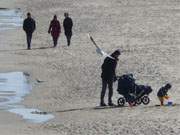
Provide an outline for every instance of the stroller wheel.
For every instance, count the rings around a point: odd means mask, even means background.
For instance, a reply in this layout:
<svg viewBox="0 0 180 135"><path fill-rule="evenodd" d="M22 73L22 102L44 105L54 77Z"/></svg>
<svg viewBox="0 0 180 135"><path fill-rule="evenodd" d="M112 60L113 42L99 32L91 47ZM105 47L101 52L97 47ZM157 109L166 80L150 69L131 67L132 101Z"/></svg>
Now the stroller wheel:
<svg viewBox="0 0 180 135"><path fill-rule="evenodd" d="M126 101L125 100L124 98L120 97L117 102L118 106L124 106Z"/></svg>
<svg viewBox="0 0 180 135"><path fill-rule="evenodd" d="M143 98L141 99L143 104L145 105L149 104L150 100L148 96L143 96L145 97L141 97Z"/></svg>
<svg viewBox="0 0 180 135"><path fill-rule="evenodd" d="M136 100L136 104L139 105L142 103L142 99L140 98Z"/></svg>

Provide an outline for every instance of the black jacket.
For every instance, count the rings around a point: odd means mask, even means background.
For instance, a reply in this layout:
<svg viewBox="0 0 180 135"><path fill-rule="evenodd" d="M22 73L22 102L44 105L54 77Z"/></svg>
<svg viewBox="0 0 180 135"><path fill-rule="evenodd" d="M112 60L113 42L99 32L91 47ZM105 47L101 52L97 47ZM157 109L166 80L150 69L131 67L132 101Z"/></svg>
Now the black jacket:
<svg viewBox="0 0 180 135"><path fill-rule="evenodd" d="M117 61L117 59L113 59L108 57L106 57L104 61L104 62L101 67L102 71L101 78L104 80L109 81L113 81L116 76L115 72L117 64L118 59Z"/></svg>
<svg viewBox="0 0 180 135"><path fill-rule="evenodd" d="M63 22L64 32L65 30L65 35L71 35L72 33L73 22L71 18L70 17L66 17Z"/></svg>
<svg viewBox="0 0 180 135"><path fill-rule="evenodd" d="M36 24L34 19L30 18L28 18L24 20L23 25L23 29L25 32L30 34L33 33L36 28Z"/></svg>
<svg viewBox="0 0 180 135"><path fill-rule="evenodd" d="M161 87L163 88L160 88L157 94L158 97L163 97L167 95L168 89L164 88L166 87Z"/></svg>

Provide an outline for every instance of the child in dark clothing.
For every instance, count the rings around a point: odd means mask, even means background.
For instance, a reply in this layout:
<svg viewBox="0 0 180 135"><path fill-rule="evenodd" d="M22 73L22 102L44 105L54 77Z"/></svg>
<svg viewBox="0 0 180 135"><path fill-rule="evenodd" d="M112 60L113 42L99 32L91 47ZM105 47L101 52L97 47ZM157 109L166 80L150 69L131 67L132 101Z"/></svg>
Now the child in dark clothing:
<svg viewBox="0 0 180 135"><path fill-rule="evenodd" d="M167 83L166 85L160 88L157 94L158 97L160 101L161 105L164 105L164 99L168 99L169 98L167 93L170 88L172 87L170 83Z"/></svg>

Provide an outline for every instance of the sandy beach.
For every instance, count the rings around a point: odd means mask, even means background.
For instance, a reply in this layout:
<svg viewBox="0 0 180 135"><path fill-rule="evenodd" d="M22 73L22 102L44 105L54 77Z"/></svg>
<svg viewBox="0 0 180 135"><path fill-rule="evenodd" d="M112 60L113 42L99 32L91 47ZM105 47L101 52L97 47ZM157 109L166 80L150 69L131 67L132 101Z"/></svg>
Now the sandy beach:
<svg viewBox="0 0 180 135"><path fill-rule="evenodd" d="M180 135L180 111L179 107L180 93L179 85L180 79L180 51L179 47L180 39L180 2L176 0L95 0L9 0L1 0L0 4L2 8L20 8L23 12L24 19L27 12L31 12L37 24L37 29L33 35L32 46L32 50L26 50L26 45L25 34L21 27L13 30L0 31L0 72L20 71L30 74L33 88L30 94L25 97L22 104L30 108L37 108L45 112L53 114L55 118L47 122L40 124L36 124L28 122L17 115L3 110L0 111L0 130L2 135L107 135L171 135ZM142 105L135 107L131 107L104 109L94 109L99 103L101 87L101 65L104 58L97 54L94 46L87 36L89 32L101 48L108 53L120 48L123 52L119 59L117 70L117 75L122 75L126 73L133 73L138 83L152 86L153 90L150 96L151 100L150 104L146 106ZM171 107L155 107L159 102L156 95L159 88L167 82L172 83L172 89L169 93L173 101L178 105ZM49 22L56 13L61 24L62 30L57 48L51 48L53 45L51 37L48 33ZM62 25L64 17L64 12L69 12L74 22L72 42L70 47L67 46ZM117 92L115 83L114 88L113 102L116 103L120 96ZM43 81L43 83L36 83L37 79Z"/></svg>

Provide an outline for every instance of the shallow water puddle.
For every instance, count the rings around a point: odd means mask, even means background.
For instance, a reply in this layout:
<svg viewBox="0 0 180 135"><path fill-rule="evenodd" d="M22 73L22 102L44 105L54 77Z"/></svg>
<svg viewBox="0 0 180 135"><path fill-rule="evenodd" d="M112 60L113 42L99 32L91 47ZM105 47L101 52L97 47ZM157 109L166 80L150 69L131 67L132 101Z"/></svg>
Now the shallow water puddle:
<svg viewBox="0 0 180 135"><path fill-rule="evenodd" d="M12 72L10 73L0 73L0 100L5 99L5 101L4 102L0 102L0 107L11 107L12 104L19 103L21 100L22 102L23 96L24 96L30 92L31 88L30 84L28 84L26 76L21 72Z"/></svg>
<svg viewBox="0 0 180 135"><path fill-rule="evenodd" d="M22 116L25 119L31 122L38 123L46 122L47 121L53 118L54 118L54 116L50 114L44 113L39 113L42 112L37 109L33 109L25 108L24 106L20 105L20 103L23 99L23 97L29 93L31 89L31 86L29 82L28 81L28 77L23 74L23 72L12 72L8 73L0 73L0 109L4 109Z"/></svg>
<svg viewBox="0 0 180 135"><path fill-rule="evenodd" d="M54 118L54 116L50 114L44 113L45 112L40 113L38 112L42 112L37 109L33 109L19 108L15 108L17 109L13 109L9 110L10 112L19 114L20 115L24 118L22 119L26 119L28 121L36 123L42 123L47 121L53 118Z"/></svg>
<svg viewBox="0 0 180 135"><path fill-rule="evenodd" d="M0 8L0 30L4 30L11 29L22 26L23 21L22 14L21 10L19 9L12 9Z"/></svg>

